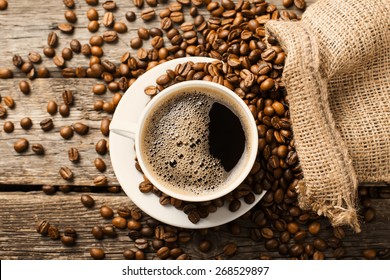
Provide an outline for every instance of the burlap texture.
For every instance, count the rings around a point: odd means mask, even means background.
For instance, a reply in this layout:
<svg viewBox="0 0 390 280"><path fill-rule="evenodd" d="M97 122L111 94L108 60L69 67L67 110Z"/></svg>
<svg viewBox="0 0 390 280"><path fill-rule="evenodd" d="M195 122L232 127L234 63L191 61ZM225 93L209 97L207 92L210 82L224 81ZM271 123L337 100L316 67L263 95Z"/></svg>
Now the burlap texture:
<svg viewBox="0 0 390 280"><path fill-rule="evenodd" d="M390 182L390 0L320 0L307 9L299 22L269 21L266 25L267 34L276 36L287 55L283 74L283 78L289 98L290 111L296 147L305 178L298 184L299 200L301 208L310 209L328 217L334 226L351 225L358 233L360 229L356 208L357 190L358 183L371 182Z"/></svg>

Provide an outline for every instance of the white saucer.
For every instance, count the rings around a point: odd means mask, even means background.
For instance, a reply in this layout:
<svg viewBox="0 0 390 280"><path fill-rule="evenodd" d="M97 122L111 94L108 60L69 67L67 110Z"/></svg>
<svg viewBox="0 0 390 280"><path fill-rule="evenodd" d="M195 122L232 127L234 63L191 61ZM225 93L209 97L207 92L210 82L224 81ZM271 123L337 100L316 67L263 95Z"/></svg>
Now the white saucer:
<svg viewBox="0 0 390 280"><path fill-rule="evenodd" d="M153 194L144 194L139 191L139 183L143 181L143 175L135 169L135 160L134 141L110 131L110 155L114 171L122 188L129 197L139 208L152 217L164 223L179 227L197 229L212 227L227 223L239 217L251 209L264 195L265 191L259 195L255 195L255 202L251 204L246 204L243 200L238 211L234 212L229 211L228 204L220 208L214 213L210 213L208 217L200 220L196 225L188 220L187 215L183 212L170 205L164 206L159 203L159 198ZM166 69L174 69L177 64L184 63L188 61L199 62L211 62L216 59L201 57L186 57L172 60L157 66L148 71L143 75L139 77L125 93L114 114L113 119L117 118L127 120L132 123L138 122L139 117L150 98L144 94L144 87L151 85L155 85L156 78L165 73ZM124 104L132 104L127 107Z"/></svg>

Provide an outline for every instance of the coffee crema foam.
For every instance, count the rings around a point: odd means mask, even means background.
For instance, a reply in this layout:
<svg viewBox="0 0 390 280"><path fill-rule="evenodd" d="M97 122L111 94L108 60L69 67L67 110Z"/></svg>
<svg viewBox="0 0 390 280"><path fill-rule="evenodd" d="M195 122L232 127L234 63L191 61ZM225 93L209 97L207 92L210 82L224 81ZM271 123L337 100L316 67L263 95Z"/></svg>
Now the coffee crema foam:
<svg viewBox="0 0 390 280"><path fill-rule="evenodd" d="M210 120L209 113L213 104L220 101L216 99L210 94L195 90L191 92L189 91L169 99L149 116L142 131L143 137L143 141L141 150L145 151L144 155L149 171L156 174L159 182L168 188L185 193L191 193L197 195L208 194L219 188L223 187L229 184L229 176L235 169L229 172L226 172L219 159L210 154L210 149L208 140L209 134L209 126Z"/></svg>

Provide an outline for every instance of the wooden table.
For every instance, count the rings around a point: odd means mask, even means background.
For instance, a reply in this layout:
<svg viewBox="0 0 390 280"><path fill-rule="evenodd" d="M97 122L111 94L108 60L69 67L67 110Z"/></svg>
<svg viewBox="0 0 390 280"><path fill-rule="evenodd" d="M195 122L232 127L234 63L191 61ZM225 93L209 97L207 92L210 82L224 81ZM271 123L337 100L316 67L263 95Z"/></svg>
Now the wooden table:
<svg viewBox="0 0 390 280"><path fill-rule="evenodd" d="M93 178L99 174L92 162L97 156L94 146L99 139L105 138L100 132L100 120L104 117L112 117L104 113L97 112L92 109L93 102L98 99L109 100L113 97L111 93L100 96L93 96L91 89L96 80L88 78L81 79L63 78L60 69L53 64L52 60L42 56L43 60L37 67L46 66L51 74L51 78L30 80L31 92L28 96L22 94L18 88L19 81L28 79L20 70L15 69L13 79L0 79L0 93L2 97L11 95L17 104L13 110L8 110L7 120L14 121L15 131L9 135L3 131L4 118L0 120L0 259L90 259L89 248L99 246L105 248L107 259L122 259L123 249L134 247L134 243L128 238L126 230L120 231L118 238L98 241L93 238L90 232L94 225L106 223L100 216L98 209L105 204L115 209L121 205L134 206L124 193L109 193L93 187L91 195L97 200L94 209L86 209L80 202L80 192L83 186L93 186ZM78 18L74 35L64 34L57 30L58 23L66 22L63 15L66 8L61 1L28 0L10 1L7 10L0 12L0 67L15 68L12 64L12 56L17 53L26 59L29 52L34 51L41 53L50 31L56 31L60 38L60 42L56 50L58 54L74 38L79 39L82 44L87 43L91 34L86 28L88 21L85 15L89 6L82 0L75 1ZM221 226L219 231L209 230L206 238L215 243L209 253L201 253L196 246L204 238L203 231L193 231L193 242L182 247L193 259L212 259L221 255L223 247L227 242L235 242L238 246L238 253L231 259L258 259L263 253L273 258L282 258L277 252L268 252L264 247L264 241L256 242L249 238L249 231L252 226L243 218L236 220L242 227L241 233L233 236L226 226ZM346 228L346 237L343 243L346 250L345 258L360 258L362 250L369 248L380 249L390 248L390 199L378 198L372 200L377 213L376 220L368 224L362 223L362 233L356 234ZM132 1L117 0L118 8L115 12L116 19L126 23L129 32L121 34L118 42L104 47L105 57L118 62L122 53L126 50L136 54L129 46L130 38L134 37L139 26L159 26L156 21L145 24L140 17L141 10L134 7ZM62 228L69 226L76 228L79 234L76 247L64 247L59 240L53 241L46 237L42 237L35 231L35 223L43 218ZM75 103L71 108L70 117L62 118L58 113L52 117L56 127L49 133L43 133L39 125L40 120L51 116L46 112L47 102L51 100L62 103L61 93L65 90L72 90L75 94ZM45 194L40 190L42 185L62 185L67 183L59 176L58 169L64 165L71 167L75 174L72 184L80 187L67 194L59 192L50 196ZM70 125L80 120L91 127L87 136L76 135L70 140L63 140L59 134L59 128L64 125ZM31 144L42 143L45 148L45 156L37 156L30 150L23 154L17 154L13 148L13 143L21 137L27 138ZM108 155L102 156L107 165L107 170L104 174L108 179L108 184L114 186L118 185ZM70 147L78 147L82 159L76 165L69 162L67 152ZM88 65L88 59L78 53L67 65L72 66ZM20 119L28 116L33 120L33 127L27 131L22 129L19 124ZM131 24L124 19L124 13L131 9L137 13L137 20ZM331 228L325 220L321 222L328 228L324 234L325 238L331 236ZM151 251L146 254L148 259L155 259L155 253ZM156 9L157 13L172 1L167 4L160 4ZM282 10L281 1L271 1ZM104 8L97 6L101 20ZM332 251L327 251L324 256L332 259ZM105 29L102 25L96 34L102 33ZM206 15L207 11L200 12Z"/></svg>

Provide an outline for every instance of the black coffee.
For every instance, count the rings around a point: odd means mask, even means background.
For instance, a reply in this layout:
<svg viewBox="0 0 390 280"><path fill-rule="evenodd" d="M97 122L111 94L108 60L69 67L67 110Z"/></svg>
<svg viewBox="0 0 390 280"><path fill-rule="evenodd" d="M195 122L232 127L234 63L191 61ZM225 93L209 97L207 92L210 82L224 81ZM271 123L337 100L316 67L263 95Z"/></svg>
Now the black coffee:
<svg viewBox="0 0 390 280"><path fill-rule="evenodd" d="M158 178L159 182L167 187L187 193L199 195L212 192L222 187L230 185L231 178L235 178L245 166L244 162L240 160L246 151L247 139L245 131L249 131L249 124L236 105L232 105L223 93L217 92L204 92L195 90L190 92L183 93L173 97L168 97L163 105L153 112L146 121L141 133L144 140L140 147L144 154L144 161L148 164L147 168L154 178Z"/></svg>

